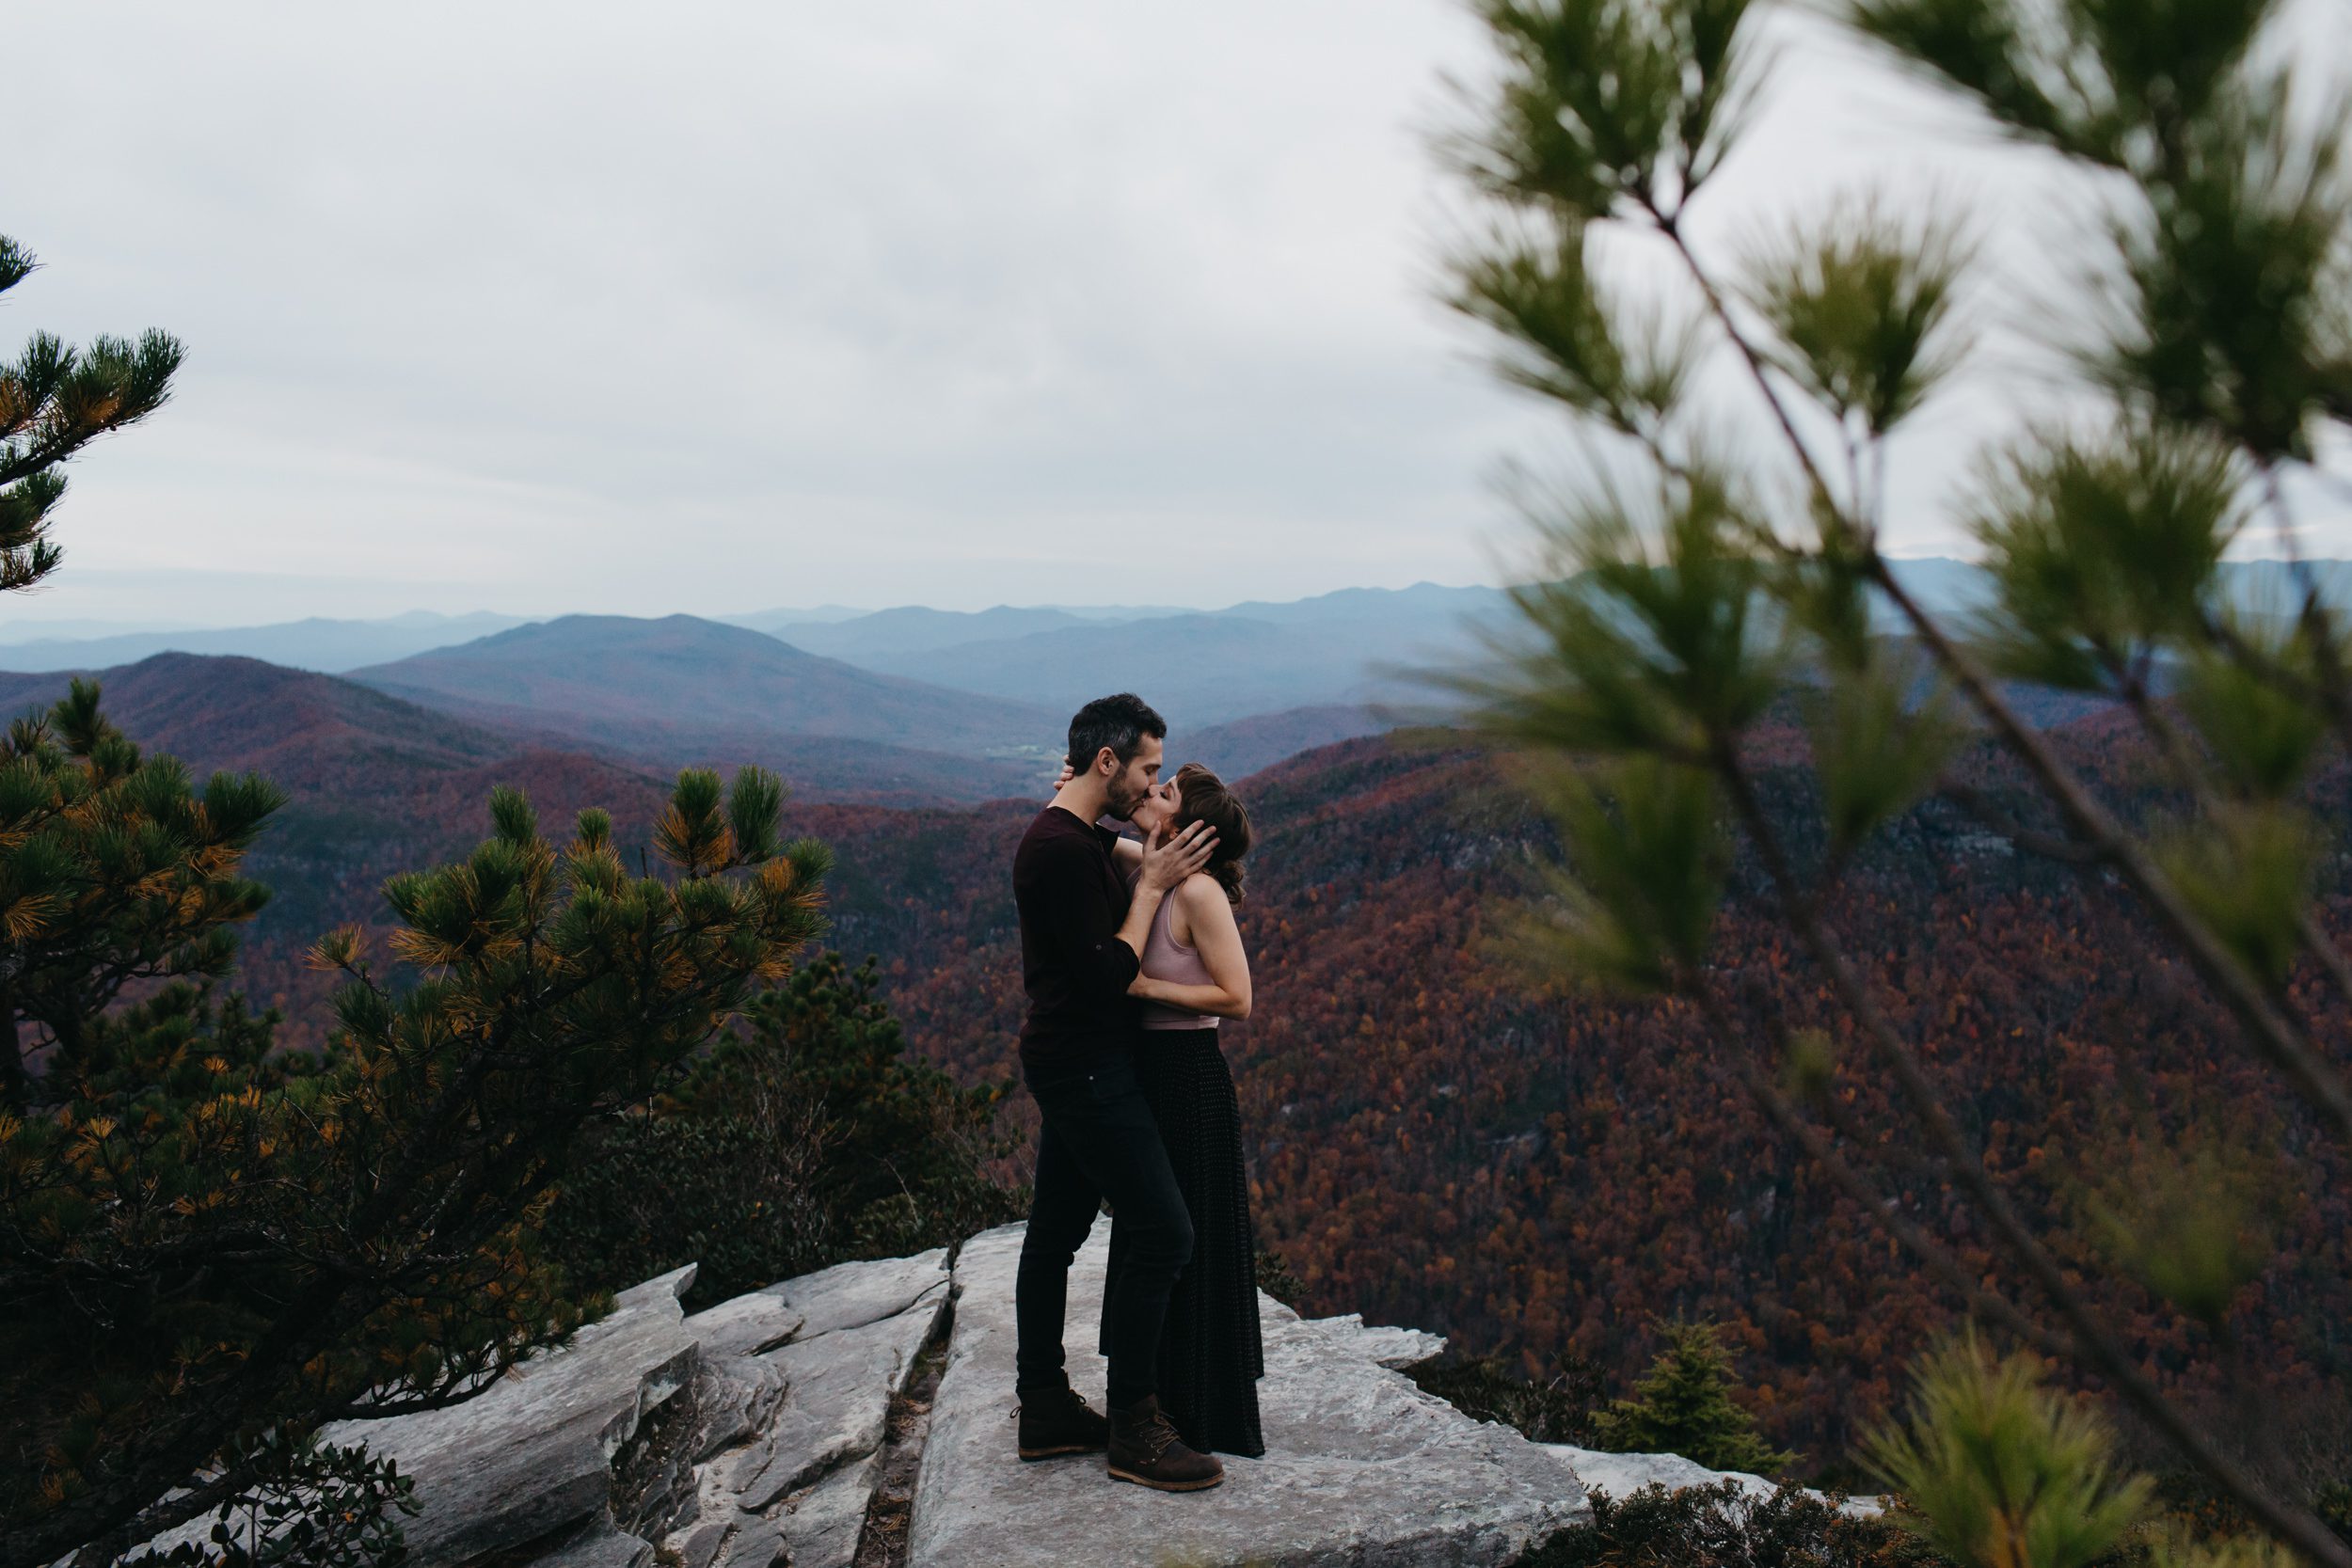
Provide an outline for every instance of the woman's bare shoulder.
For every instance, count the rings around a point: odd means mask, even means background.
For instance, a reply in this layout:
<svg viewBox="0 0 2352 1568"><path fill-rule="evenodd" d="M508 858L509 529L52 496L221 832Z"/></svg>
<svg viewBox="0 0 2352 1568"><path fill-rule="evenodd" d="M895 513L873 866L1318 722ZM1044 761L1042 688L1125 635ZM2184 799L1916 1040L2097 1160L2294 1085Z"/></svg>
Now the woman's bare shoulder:
<svg viewBox="0 0 2352 1568"><path fill-rule="evenodd" d="M1194 872L1177 889L1179 899L1187 916L1193 919L1214 918L1217 912L1231 911L1231 903L1222 882L1207 872Z"/></svg>

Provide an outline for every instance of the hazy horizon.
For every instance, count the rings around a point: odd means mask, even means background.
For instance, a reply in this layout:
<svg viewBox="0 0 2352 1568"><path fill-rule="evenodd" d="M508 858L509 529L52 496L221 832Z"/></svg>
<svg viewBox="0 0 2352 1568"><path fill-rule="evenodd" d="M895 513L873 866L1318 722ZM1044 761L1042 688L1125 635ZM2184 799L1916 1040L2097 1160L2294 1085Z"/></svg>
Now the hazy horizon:
<svg viewBox="0 0 2352 1568"><path fill-rule="evenodd" d="M1401 584L1351 583L1315 593L1281 597L1261 593L1209 603L999 602L961 606L906 601L872 604L761 604L744 609L677 608L639 612L574 608L527 613L483 604L453 611L413 607L378 615L340 615L325 611L269 619L156 620L87 618L19 619L6 612L51 590L46 584L0 601L0 646L47 641L78 641L125 635L215 632L323 621L378 625L421 618L442 622L501 616L519 623L546 622L570 615L611 615L632 619L658 619L679 613L723 624L789 615L811 622L834 622L910 609L970 615L993 610L1060 610L1124 619L1230 611L1249 603L1297 603L1351 592L1407 592L1420 589L1456 592L1499 588L1496 582L1443 582L1426 578ZM1899 562L1975 565L1964 557L1939 555L1889 555ZM2231 565L2281 562L2278 554L2232 551ZM2347 565L2352 556L2306 558L2302 563L2313 568Z"/></svg>

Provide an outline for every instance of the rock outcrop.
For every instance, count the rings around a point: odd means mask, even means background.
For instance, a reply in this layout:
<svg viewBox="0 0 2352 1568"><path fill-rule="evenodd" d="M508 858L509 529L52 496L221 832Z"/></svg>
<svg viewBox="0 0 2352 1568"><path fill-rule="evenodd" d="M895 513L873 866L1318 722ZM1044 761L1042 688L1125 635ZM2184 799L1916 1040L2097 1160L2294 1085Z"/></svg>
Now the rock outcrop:
<svg viewBox="0 0 2352 1568"><path fill-rule="evenodd" d="M1184 1564L1190 1568L1503 1568L1537 1540L1590 1516L1586 1487L1621 1497L1653 1482L1676 1489L1733 1479L1753 1497L1770 1493L1761 1478L1713 1473L1675 1455L1614 1455L1529 1442L1509 1428L1472 1419L1393 1370L1440 1352L1442 1338L1343 1317L1310 1321L1261 1294L1266 1369L1260 1393L1268 1453L1256 1461L1228 1455L1226 1483L1205 1494L1168 1495L1109 1481L1100 1454L1020 1464L1012 1423L1013 1277L1023 1229L1015 1225L976 1236L959 1252L839 1265L685 1315L691 1265L621 1292L614 1312L457 1407L327 1428L326 1438L397 1458L423 1511L405 1525L415 1568L849 1568L858 1559L913 1568L979 1568ZM1109 1226L1099 1224L1071 1279L1067 1344L1073 1383L1100 1404L1104 1366L1093 1352ZM203 1540L207 1519L151 1544Z"/></svg>
<svg viewBox="0 0 2352 1568"><path fill-rule="evenodd" d="M683 1327L680 1301L696 1272L691 1265L623 1291L612 1315L579 1331L571 1344L517 1366L485 1393L462 1405L382 1420L334 1422L322 1436L339 1446L364 1442L375 1456L395 1458L427 1507L405 1527L411 1552L420 1564L459 1562L522 1543L565 1534L564 1562L631 1564L651 1548L611 1530L580 1534L581 1522L608 1514L617 1459L626 1451L637 1459L675 1441L677 1402L695 1377L697 1342Z"/></svg>
<svg viewBox="0 0 2352 1568"><path fill-rule="evenodd" d="M612 1315L580 1330L570 1344L528 1359L478 1397L447 1409L329 1426L324 1437L393 1458L415 1483L421 1514L403 1523L414 1568L450 1568L494 1560L503 1568L647 1568L657 1554L691 1568L847 1568L856 1553L891 1401L904 1389L921 1348L945 1317L950 1285L945 1248L912 1258L842 1265L748 1294L690 1317L679 1305L695 1274L691 1265L620 1293ZM205 1538L209 1517L151 1544L157 1548Z"/></svg>
<svg viewBox="0 0 2352 1568"><path fill-rule="evenodd" d="M1023 1232L1014 1225L967 1242L957 1264L957 1320L914 1500L909 1568L1099 1568L1107 1564L1263 1565L1266 1568L1502 1567L1540 1537L1589 1513L1574 1473L1513 1430L1470 1419L1382 1363L1431 1354L1443 1341L1409 1331L1365 1328L1358 1318L1309 1321L1261 1295L1266 1367L1260 1397L1268 1452L1262 1460L1227 1457L1227 1481L1210 1492L1173 1496L1108 1481L1100 1455L1020 1464L1012 1441L1013 1274ZM1100 1405L1104 1363L1092 1353L1109 1226L1104 1223L1082 1251L1070 1286L1069 1363L1073 1385Z"/></svg>
<svg viewBox="0 0 2352 1568"><path fill-rule="evenodd" d="M950 1283L944 1248L911 1259L840 1265L729 1301L686 1320L685 1328L698 1337L713 1386L723 1386L729 1415L713 1424L701 1444L693 1506L672 1524L661 1541L690 1568L846 1568L853 1559L877 1478L889 1401L905 1388L920 1349L946 1308ZM765 1391L771 1377L782 1392L771 1405Z"/></svg>
<svg viewBox="0 0 2352 1568"><path fill-rule="evenodd" d="M1773 1496L1777 1484L1755 1473L1714 1471L1680 1455L1670 1453L1615 1453L1566 1445L1543 1445L1544 1449L1571 1469L1590 1493L1603 1493L1620 1499L1653 1484L1673 1492L1732 1481L1749 1499L1759 1500ZM1874 1516L1883 1512L1883 1500L1873 1497L1847 1497L1839 1503L1840 1512L1858 1517ZM1806 1494L1819 1500L1829 1501L1826 1494L1810 1491Z"/></svg>

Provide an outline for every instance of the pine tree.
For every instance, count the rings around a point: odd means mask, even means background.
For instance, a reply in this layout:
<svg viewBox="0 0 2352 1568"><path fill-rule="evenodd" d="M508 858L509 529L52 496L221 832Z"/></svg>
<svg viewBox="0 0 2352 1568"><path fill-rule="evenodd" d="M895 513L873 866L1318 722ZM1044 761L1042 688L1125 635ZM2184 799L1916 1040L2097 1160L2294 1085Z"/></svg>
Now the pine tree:
<svg viewBox="0 0 2352 1568"><path fill-rule="evenodd" d="M567 1279L538 1240L556 1182L586 1123L647 1098L758 987L784 977L792 953L818 931L823 847L778 837L779 781L746 768L727 791L710 772L685 772L654 837L671 876L629 876L602 813L583 812L568 847L548 844L518 792L493 792L493 834L461 863L392 879L393 954L418 973L398 990L375 976L354 928L323 939L313 961L349 975L335 1003L340 1025L321 1055L272 1052L269 1024L202 982L178 981L149 1000L51 1032L23 1114L0 1118L0 1386L9 1421L0 1483L0 1563L36 1565L75 1549L93 1563L203 1512L245 1510L260 1490L325 1485L349 1453L308 1447L322 1423L459 1403L532 1351L559 1341L610 1299ZM137 927L142 901L170 895L156 874L117 888L113 918L78 911L93 929ZM107 862L162 839L146 820L87 822ZM178 949L220 958L221 927L254 905L245 895L213 898L208 925ZM264 786L238 784L228 799L274 804ZM160 813L182 798L151 782L146 804ZM380 1506L397 1479L379 1472L364 1487ZM207 847L199 863L232 866L233 847ZM115 737L96 752L130 765L128 745ZM149 777L184 777L161 761Z"/></svg>
<svg viewBox="0 0 2352 1568"><path fill-rule="evenodd" d="M48 332L35 333L14 364L0 363L0 592L30 587L57 567L61 551L49 536L50 514L65 492L66 481L56 469L94 437L142 420L164 404L183 352L177 340L151 329L135 341L103 336L78 351ZM23 281L38 265L32 252L0 235L0 295Z"/></svg>
<svg viewBox="0 0 2352 1568"><path fill-rule="evenodd" d="M175 758L146 754L104 719L97 686L80 681L48 714L16 720L0 749L0 1566L96 1568L176 1525L214 1513L215 1546L183 1550L174 1561L370 1563L397 1553L406 1483L389 1463L318 1439L326 1422L457 1404L609 1304L549 1260L539 1235L557 1181L587 1124L650 1097L758 989L785 978L795 952L818 932L826 849L780 835L781 781L762 770L682 772L652 840L663 870L628 873L606 814L583 811L567 846L549 844L519 792L493 791L490 836L462 863L389 880L399 985L378 978L354 928L323 939L312 961L345 974L327 1047L317 1054L275 1050L274 1022L220 987L234 962L234 931L268 896L238 866L283 797L259 777L215 775L199 790ZM152 332L136 346L107 339L78 355L42 335L0 377L0 590L26 587L56 565L48 515L64 489L54 468L90 439L160 406L180 349ZM31 258L0 241L0 288L23 279Z"/></svg>
<svg viewBox="0 0 2352 1568"><path fill-rule="evenodd" d="M1703 1321L1658 1323L1667 1342L1629 1400L1617 1401L1593 1418L1601 1446L1616 1452L1673 1452L1712 1469L1770 1475L1799 1463L1800 1455L1771 1448L1756 1431L1752 1417L1729 1397L1738 1383L1714 1324Z"/></svg>
<svg viewBox="0 0 2352 1568"><path fill-rule="evenodd" d="M1908 1420L1877 1429L1866 1446L1872 1465L1918 1513L1912 1521L1958 1562L1990 1568L2082 1568L2123 1556L2114 1550L2149 1505L2153 1486L2116 1463L2113 1433L2092 1410L2046 1387L2040 1364L2023 1354L1995 1359L1972 1333L1946 1342L1915 1368ZM2171 1564L2278 1561L2286 1554L2217 1551L2211 1555L2162 1552L2152 1560Z"/></svg>
<svg viewBox="0 0 2352 1568"><path fill-rule="evenodd" d="M252 918L267 901L267 889L235 874L241 858L283 797L258 777L215 774L199 794L182 765L167 757L146 757L102 716L98 686L78 678L47 716L17 719L0 751L0 1108L23 1117L34 1101L22 1034L27 1029L63 1058L79 1060L88 1034L126 985L166 978L219 978L234 957L232 925Z"/></svg>
<svg viewBox="0 0 2352 1568"><path fill-rule="evenodd" d="M988 1164L1010 1152L1013 1142L994 1126L1005 1085L963 1087L924 1057L908 1055L902 1029L880 995L880 970L872 958L852 971L836 953L824 953L747 1004L743 1018L644 1107L589 1131L586 1158L576 1160L548 1219L548 1241L580 1279L622 1286L692 1260L699 1265L691 1305L713 1302L850 1258L907 1255L1021 1216L1023 1192L990 1180Z"/></svg>

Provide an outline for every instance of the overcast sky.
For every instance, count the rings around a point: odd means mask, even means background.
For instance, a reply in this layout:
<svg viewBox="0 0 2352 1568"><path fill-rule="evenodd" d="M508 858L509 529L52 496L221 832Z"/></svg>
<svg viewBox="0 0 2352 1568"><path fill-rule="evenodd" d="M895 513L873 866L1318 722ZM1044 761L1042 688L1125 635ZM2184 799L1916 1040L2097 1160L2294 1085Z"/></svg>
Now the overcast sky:
<svg viewBox="0 0 2352 1568"><path fill-rule="evenodd" d="M1512 530L1488 483L1501 456L1543 451L1549 423L1479 369L1480 341L1429 300L1451 197L1424 137L1447 114L1439 73L1475 74L1485 55L1471 24L1441 0L1205 0L1176 10L1058 0L859 6L471 4L398 7L115 5L23 8L8 21L10 120L34 131L9 170L0 225L46 264L0 304L0 351L39 326L72 337L163 325L189 348L170 406L74 463L55 586L0 608L6 619L229 623L409 610L732 613L774 606L1081 602L1226 603L1353 586L1489 580ZM1872 180L1913 200L1965 201L2015 258L2043 256L2036 190L1909 88L1807 29L1793 29L1774 104L1707 213L1708 239ZM1957 553L1933 504L2009 401L1963 388L1898 451L1900 553Z"/></svg>

